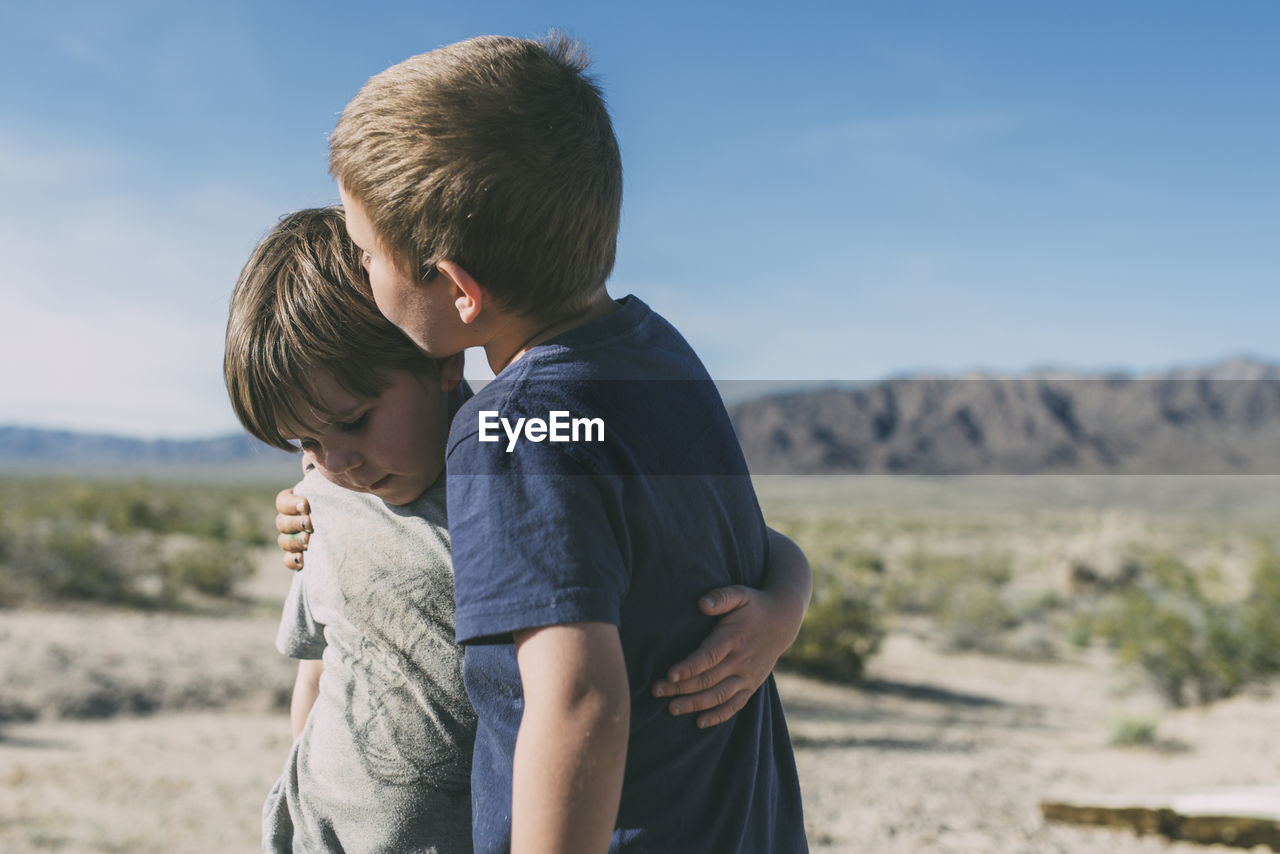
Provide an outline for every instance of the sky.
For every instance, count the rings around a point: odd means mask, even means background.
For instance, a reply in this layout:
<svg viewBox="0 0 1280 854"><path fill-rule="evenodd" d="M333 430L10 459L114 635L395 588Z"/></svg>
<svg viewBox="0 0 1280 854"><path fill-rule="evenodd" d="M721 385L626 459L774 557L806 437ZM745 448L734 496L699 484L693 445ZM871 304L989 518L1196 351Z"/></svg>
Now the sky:
<svg viewBox="0 0 1280 854"><path fill-rule="evenodd" d="M554 27L585 41L611 109L626 171L622 225L611 295L637 294L684 332L717 380L862 382L915 371L1016 373L1042 368L1149 371L1241 356L1280 358L1280 5L1268 0L1038 3L1015 2L567 3L184 3L121 2L10 4L0 39L0 423L168 437L209 436L238 430L220 375L230 287L257 240L286 211L338 201L327 171L327 139L343 106L369 77L408 56L481 33L538 37ZM469 376L487 376L481 353L469 353Z"/></svg>

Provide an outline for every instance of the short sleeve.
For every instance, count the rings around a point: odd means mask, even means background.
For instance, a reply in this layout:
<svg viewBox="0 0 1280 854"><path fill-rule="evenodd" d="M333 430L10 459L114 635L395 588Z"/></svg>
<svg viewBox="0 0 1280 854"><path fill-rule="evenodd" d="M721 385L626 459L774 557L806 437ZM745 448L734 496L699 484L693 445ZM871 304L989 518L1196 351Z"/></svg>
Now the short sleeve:
<svg viewBox="0 0 1280 854"><path fill-rule="evenodd" d="M307 601L306 590L306 569L295 574L283 608L282 617L276 639L276 647L285 656L296 659L321 659L326 645L323 632L324 626L315 620Z"/></svg>
<svg viewBox="0 0 1280 854"><path fill-rule="evenodd" d="M620 623L621 603L629 587L630 571L621 543L625 538L625 519L618 509L617 479L587 473L577 461L553 445L525 443L510 454L490 444L482 449L474 441L461 443L450 457L451 470L447 483L455 578L458 642L505 642L515 630L578 622Z"/></svg>

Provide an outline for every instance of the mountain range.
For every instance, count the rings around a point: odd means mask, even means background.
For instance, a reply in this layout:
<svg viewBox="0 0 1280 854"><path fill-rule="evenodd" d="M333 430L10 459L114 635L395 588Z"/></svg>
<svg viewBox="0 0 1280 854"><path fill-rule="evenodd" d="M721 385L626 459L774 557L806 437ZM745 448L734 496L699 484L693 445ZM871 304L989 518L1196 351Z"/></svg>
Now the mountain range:
<svg viewBox="0 0 1280 854"><path fill-rule="evenodd" d="M1047 371L1011 377L982 374L955 376L913 375L852 387L831 387L775 394L728 407L753 474L1010 474L1057 473L1198 474L1225 473L1280 474L1280 366L1250 359L1236 359L1207 366L1141 376ZM287 456L241 433L199 440L155 440L0 425L0 464L26 466L81 464L131 465L278 464Z"/></svg>
<svg viewBox="0 0 1280 854"><path fill-rule="evenodd" d="M980 374L947 377L919 375L892 379L853 389L825 389L773 396L731 407L731 415L753 473L821 474L830 473L991 474L1072 473L1175 474L1280 473L1280 366L1247 359L1144 376L1042 372L1012 378Z"/></svg>

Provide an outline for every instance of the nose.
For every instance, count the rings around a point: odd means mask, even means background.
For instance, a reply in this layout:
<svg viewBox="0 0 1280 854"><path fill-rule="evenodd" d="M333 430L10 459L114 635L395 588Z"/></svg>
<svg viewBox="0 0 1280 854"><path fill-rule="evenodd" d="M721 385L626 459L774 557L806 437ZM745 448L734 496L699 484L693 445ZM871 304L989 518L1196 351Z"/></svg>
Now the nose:
<svg viewBox="0 0 1280 854"><path fill-rule="evenodd" d="M342 473L358 467L362 462L362 457L355 448L345 447L339 447L331 448L325 447L321 464L324 469L332 473Z"/></svg>

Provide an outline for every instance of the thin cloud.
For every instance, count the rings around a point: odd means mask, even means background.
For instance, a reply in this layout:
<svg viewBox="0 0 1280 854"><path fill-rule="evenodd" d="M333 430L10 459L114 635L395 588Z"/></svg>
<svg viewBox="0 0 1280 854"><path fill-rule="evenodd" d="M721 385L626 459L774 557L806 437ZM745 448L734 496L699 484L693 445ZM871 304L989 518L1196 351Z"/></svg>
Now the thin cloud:
<svg viewBox="0 0 1280 854"><path fill-rule="evenodd" d="M11 317L19 319L0 340L0 362L7 366L0 389L6 407L5 420L140 435L210 435L234 430L235 422L221 387L221 349L225 320L211 316L201 319L135 306L84 313L72 305L46 304L7 287L0 294Z"/></svg>
<svg viewBox="0 0 1280 854"><path fill-rule="evenodd" d="M101 70L108 69L108 64L95 43L83 33L63 32L57 32L50 35L52 45L66 58L79 64Z"/></svg>
<svg viewBox="0 0 1280 854"><path fill-rule="evenodd" d="M1015 116L1000 113L970 112L854 120L837 126L812 130L800 139L798 146L803 154L816 154L864 150L887 151L904 149L942 148L1007 134L1018 128L1021 123Z"/></svg>
<svg viewBox="0 0 1280 854"><path fill-rule="evenodd" d="M14 199L25 191L38 190L44 193L82 186L86 180L96 183L118 177L127 170L127 164L118 156L102 150L87 148L81 145L66 145L46 134L30 131L20 135L11 130L16 123L12 117L6 117L4 123L10 130L0 131L0 188L7 198Z"/></svg>
<svg viewBox="0 0 1280 854"><path fill-rule="evenodd" d="M222 183L216 175L194 178L180 185L155 186L139 158L104 147L71 144L55 136L8 133L0 136L0 190L11 203L0 208L0 250L11 260L5 277L32 291L58 295L60 299L103 306L152 301L204 310L214 296L223 301L255 241L290 205L257 196L248 190Z"/></svg>
<svg viewBox="0 0 1280 854"><path fill-rule="evenodd" d="M0 287L7 333L0 337L0 363L10 367L0 377L1 420L150 435L211 434L237 429L220 383L223 335L231 287L257 239L287 207L240 188L220 186L212 175L179 187L162 187L141 191L137 164L106 149L55 139L39 145L35 137L10 133L0 138L0 155L10 155L0 178L0 188L14 203L0 208L0 253L9 260Z"/></svg>

